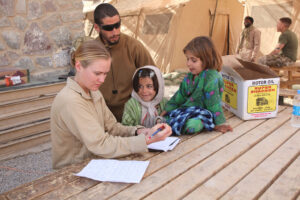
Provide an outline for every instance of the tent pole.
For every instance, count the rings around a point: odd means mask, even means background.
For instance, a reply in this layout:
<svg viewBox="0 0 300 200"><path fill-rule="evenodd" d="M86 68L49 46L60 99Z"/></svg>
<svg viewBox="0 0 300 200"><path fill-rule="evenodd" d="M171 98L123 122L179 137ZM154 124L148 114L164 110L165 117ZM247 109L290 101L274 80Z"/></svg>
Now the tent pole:
<svg viewBox="0 0 300 200"><path fill-rule="evenodd" d="M94 29L94 25L93 23L91 30L90 28L89 36L91 36L92 33Z"/></svg>
<svg viewBox="0 0 300 200"><path fill-rule="evenodd" d="M140 20L140 18L143 8L141 8L138 15L137 24L135 32L135 38L136 40L138 35L138 31Z"/></svg>
<svg viewBox="0 0 300 200"><path fill-rule="evenodd" d="M227 54L225 55L229 55L230 47L230 15L227 15L228 17L227 32Z"/></svg>
<svg viewBox="0 0 300 200"><path fill-rule="evenodd" d="M216 16L217 8L218 4L218 0L216 0L216 3L213 17L212 25L210 31L209 36L212 37L214 25Z"/></svg>

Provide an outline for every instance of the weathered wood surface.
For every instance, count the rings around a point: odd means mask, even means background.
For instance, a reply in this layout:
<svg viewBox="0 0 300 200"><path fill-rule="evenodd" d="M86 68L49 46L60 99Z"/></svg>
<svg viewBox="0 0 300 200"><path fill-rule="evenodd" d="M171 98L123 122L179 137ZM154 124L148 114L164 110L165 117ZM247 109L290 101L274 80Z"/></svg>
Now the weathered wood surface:
<svg viewBox="0 0 300 200"><path fill-rule="evenodd" d="M46 94L49 94L56 93L62 89L65 85L67 83L63 82L57 82L59 83L55 83L46 85L34 86L26 88L22 88L14 90L2 91L0 91L0 103L4 103L20 99L35 97L40 97Z"/></svg>
<svg viewBox="0 0 300 200"><path fill-rule="evenodd" d="M50 141L50 132L48 131L49 132L45 132L30 136L26 137L13 141L4 144L0 144L0 159L8 157L10 154L14 154L14 153L23 151L24 150L40 144L46 143L46 142Z"/></svg>
<svg viewBox="0 0 300 200"><path fill-rule="evenodd" d="M300 185L300 176L299 172L300 168L300 156L298 155L296 159L283 173L267 190L260 198L261 199L265 200L270 199L274 200L289 199L296 199L296 197L300 195L300 189L299 191ZM281 187L283 186L288 186L286 187Z"/></svg>
<svg viewBox="0 0 300 200"><path fill-rule="evenodd" d="M1 115L6 114L12 113L17 111L19 112L25 110L25 111L29 108L33 108L52 104L53 100L57 93L52 93L54 94L50 94L44 95L40 97L33 97L22 99L18 99L13 101L2 103L0 103L0 111Z"/></svg>
<svg viewBox="0 0 300 200"><path fill-rule="evenodd" d="M65 86L65 82L55 82L57 83L43 84L35 84L13 89L4 90L0 91L0 159L4 159L33 146L45 143L50 141L50 125L49 121L50 117L50 110L53 100L58 92Z"/></svg>
<svg viewBox="0 0 300 200"><path fill-rule="evenodd" d="M26 137L38 134L43 132L50 131L50 119L45 119L47 120L43 120L35 122L21 126L8 129L1 131L0 132L0 144L4 144L8 142Z"/></svg>
<svg viewBox="0 0 300 200"><path fill-rule="evenodd" d="M227 120L234 128L233 132L223 134L216 132L205 132L201 134L190 136L182 136L179 144L171 152L150 152L138 155L129 156L122 159L150 160L150 164L140 184L134 184L99 182L74 176L73 174L81 170L88 161L84 163L70 166L37 180L0 195L0 199L129 199L247 199L298 199L300 192L300 172L299 168L300 162L299 156L300 152L300 130L290 126L291 107L280 107L276 118L244 121L232 115L227 113Z"/></svg>
<svg viewBox="0 0 300 200"><path fill-rule="evenodd" d="M294 84L300 84L300 80L299 77L295 76L294 75L295 72L299 72L300 68L300 66L298 65L292 65L292 66L274 67L270 67L270 69L271 69L277 73L279 76L280 71L283 71L288 73L287 78L287 80L280 80L280 87L283 88L292 88L290 87Z"/></svg>

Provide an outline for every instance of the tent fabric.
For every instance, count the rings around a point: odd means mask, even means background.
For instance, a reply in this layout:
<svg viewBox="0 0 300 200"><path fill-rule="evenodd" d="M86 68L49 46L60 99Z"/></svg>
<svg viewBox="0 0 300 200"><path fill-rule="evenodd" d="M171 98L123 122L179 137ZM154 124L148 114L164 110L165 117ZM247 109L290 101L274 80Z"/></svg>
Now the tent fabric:
<svg viewBox="0 0 300 200"><path fill-rule="evenodd" d="M104 2L112 3L119 11L122 21L121 31L136 38L144 44L149 51L157 65L163 73L168 73L177 69L182 69L186 68L186 59L182 51L185 45L192 39L197 36L209 36L211 30L213 30L211 36L217 48L222 55L233 54L237 43L239 35L242 29L241 25L243 20L244 8L242 4L236 0L211 0L207 1L191 0L118 0L104 1L90 0L84 1L84 11L88 20L85 25L87 35L92 26L93 18L93 12L96 6ZM97 33L93 32L92 36L96 37Z"/></svg>

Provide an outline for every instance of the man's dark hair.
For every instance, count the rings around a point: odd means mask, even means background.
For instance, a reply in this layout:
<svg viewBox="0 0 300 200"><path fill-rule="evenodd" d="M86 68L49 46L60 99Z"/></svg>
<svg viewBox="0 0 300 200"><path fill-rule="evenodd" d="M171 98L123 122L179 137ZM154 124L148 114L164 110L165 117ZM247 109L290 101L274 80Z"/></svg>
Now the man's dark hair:
<svg viewBox="0 0 300 200"><path fill-rule="evenodd" d="M254 23L254 19L250 16L246 16L245 19L245 20L249 20L252 24Z"/></svg>
<svg viewBox="0 0 300 200"><path fill-rule="evenodd" d="M102 3L98 5L94 11L94 21L97 25L101 25L102 23L102 19L106 17L112 17L116 15L119 15L119 13L115 7L110 4L106 3Z"/></svg>
<svg viewBox="0 0 300 200"><path fill-rule="evenodd" d="M292 20L291 19L287 17L282 17L284 18L280 18L280 21L284 24L286 24L284 25L288 28L292 23Z"/></svg>

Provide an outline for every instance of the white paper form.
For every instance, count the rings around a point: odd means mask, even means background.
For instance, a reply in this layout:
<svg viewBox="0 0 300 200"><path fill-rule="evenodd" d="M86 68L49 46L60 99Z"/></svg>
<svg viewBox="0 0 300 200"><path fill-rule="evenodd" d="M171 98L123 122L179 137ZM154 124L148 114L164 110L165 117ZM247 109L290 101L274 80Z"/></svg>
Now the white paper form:
<svg viewBox="0 0 300 200"><path fill-rule="evenodd" d="M111 159L101 159L97 160L92 160L78 173L74 175L89 178L94 180L103 181L114 182L135 183L139 183L141 180L149 164L149 161L122 161Z"/></svg>
<svg viewBox="0 0 300 200"><path fill-rule="evenodd" d="M178 137L167 137L165 140L149 144L147 147L150 149L165 151L171 150L177 145L180 140Z"/></svg>

